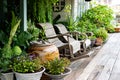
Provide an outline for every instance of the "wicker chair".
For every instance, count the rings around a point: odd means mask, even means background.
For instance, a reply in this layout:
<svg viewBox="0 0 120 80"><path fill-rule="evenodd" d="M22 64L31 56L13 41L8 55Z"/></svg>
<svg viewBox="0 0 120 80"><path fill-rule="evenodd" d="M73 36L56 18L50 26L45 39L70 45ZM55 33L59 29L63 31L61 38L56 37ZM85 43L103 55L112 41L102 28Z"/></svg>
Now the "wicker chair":
<svg viewBox="0 0 120 80"><path fill-rule="evenodd" d="M54 27L57 33L62 34L72 34L70 35L75 36L75 38L71 37L69 37L69 40L70 44L71 44L76 41L78 42L79 41L80 44L81 42L81 48L82 46L81 50L84 52L86 52L89 47L90 49L91 41L92 40L88 39L88 36L86 34L77 32L68 32L67 28L62 24L55 24ZM78 40L78 37L80 35L82 35L86 37L86 39L82 40ZM67 41L67 37L65 36L64 35L62 40L64 41ZM77 47L77 44L76 45Z"/></svg>
<svg viewBox="0 0 120 80"><path fill-rule="evenodd" d="M75 58L74 53L78 52L79 50L80 52L80 45L79 41L77 41L74 43L69 43L69 35L67 34L58 34L58 36L55 32L53 25L50 23L39 23L35 26L38 28L43 30L44 28L46 38L48 42L52 43L58 47L59 51L66 51L64 53L68 52L69 50L69 54L71 58ZM62 36L66 36L67 40L67 43L64 43L58 38ZM76 46L77 45L79 46Z"/></svg>

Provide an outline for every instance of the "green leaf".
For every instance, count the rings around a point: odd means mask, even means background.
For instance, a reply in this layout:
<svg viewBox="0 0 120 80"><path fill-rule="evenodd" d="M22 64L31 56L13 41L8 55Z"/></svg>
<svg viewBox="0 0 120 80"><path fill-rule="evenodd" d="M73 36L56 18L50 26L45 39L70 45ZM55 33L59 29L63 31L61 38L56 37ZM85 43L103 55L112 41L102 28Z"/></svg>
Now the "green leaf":
<svg viewBox="0 0 120 80"><path fill-rule="evenodd" d="M24 46L28 43L26 42L32 38L32 36L29 32L25 31L23 32L21 32L18 36L18 45L20 46Z"/></svg>

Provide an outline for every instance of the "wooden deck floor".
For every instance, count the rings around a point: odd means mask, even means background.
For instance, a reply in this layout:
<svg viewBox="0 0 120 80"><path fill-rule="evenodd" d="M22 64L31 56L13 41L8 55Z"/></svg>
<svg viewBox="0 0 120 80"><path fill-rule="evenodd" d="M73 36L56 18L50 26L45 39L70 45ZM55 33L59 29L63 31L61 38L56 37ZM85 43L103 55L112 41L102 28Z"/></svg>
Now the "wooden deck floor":
<svg viewBox="0 0 120 80"><path fill-rule="evenodd" d="M65 80L120 80L120 33L112 33L114 34L110 34L110 36L108 40L101 48L102 49L98 49L99 51L95 53L97 54L94 56L82 59L72 62L71 66L69 67L71 67L73 71L69 76L65 77ZM95 50L97 51L97 49Z"/></svg>

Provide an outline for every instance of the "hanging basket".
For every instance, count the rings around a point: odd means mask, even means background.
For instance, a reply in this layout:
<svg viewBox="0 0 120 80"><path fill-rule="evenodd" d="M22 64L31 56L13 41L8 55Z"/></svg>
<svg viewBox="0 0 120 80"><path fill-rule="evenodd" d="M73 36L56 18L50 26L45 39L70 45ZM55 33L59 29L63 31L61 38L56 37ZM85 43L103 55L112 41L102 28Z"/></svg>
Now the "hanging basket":
<svg viewBox="0 0 120 80"><path fill-rule="evenodd" d="M86 2L90 2L92 0L85 0Z"/></svg>

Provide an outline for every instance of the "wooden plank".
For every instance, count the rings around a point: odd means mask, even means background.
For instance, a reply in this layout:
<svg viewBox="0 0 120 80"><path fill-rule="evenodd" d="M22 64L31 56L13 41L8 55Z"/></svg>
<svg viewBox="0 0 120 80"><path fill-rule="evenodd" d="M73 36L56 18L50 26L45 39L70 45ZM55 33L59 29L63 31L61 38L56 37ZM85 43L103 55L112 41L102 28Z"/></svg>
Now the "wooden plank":
<svg viewBox="0 0 120 80"><path fill-rule="evenodd" d="M105 66L102 72L101 71L101 75L98 77L99 78L95 80L108 80L112 71L115 61L115 59L109 59L109 60Z"/></svg>
<svg viewBox="0 0 120 80"><path fill-rule="evenodd" d="M120 53L119 51L119 55L113 68L113 71L112 72L109 80L120 80Z"/></svg>
<svg viewBox="0 0 120 80"><path fill-rule="evenodd" d="M98 78L100 74L104 67L103 65L97 65L94 70L88 78L87 80L97 80L97 76Z"/></svg>
<svg viewBox="0 0 120 80"><path fill-rule="evenodd" d="M96 80L109 80L110 75L111 75L114 64L117 58L120 47L116 47L114 46L119 46L120 43L116 44L116 43L118 40L118 36L114 36L114 40L112 37L111 40L110 44L109 45L108 43L109 47L106 51L107 51L106 54L106 55L110 57L106 59L109 59L108 61L105 59L102 60L104 60L103 63L101 62L102 65L104 62L105 66L105 67L102 72L98 79ZM107 63L105 64L105 61L107 61ZM111 80L115 80L117 79L113 79ZM111 45L111 43L112 43L112 44ZM114 48L113 49L113 47L114 47Z"/></svg>
<svg viewBox="0 0 120 80"><path fill-rule="evenodd" d="M115 61L118 50L119 52L119 47L115 47L115 46L119 46L118 42L117 44L116 42L120 39L118 39L120 36L119 37L117 33L117 36L115 33L112 37L111 35L111 38L109 38L108 42L103 46L99 52L95 57L88 65L84 70L82 74L79 76L77 80L88 80L89 79L91 74L94 73L95 66L97 65L101 65L101 64L105 65L105 67L102 72L100 76L101 78L104 77L106 78L100 79L100 78L98 79L102 80L109 79L110 73L112 71L113 65ZM107 59L104 57L105 55L107 58ZM109 72L109 73L106 72L110 71Z"/></svg>
<svg viewBox="0 0 120 80"><path fill-rule="evenodd" d="M101 57L101 54L103 53L99 53L94 57L95 58L91 60L91 61L86 67L81 75L79 76L78 77L76 80L86 80L89 79L87 78L91 76L88 76L92 73L99 62L99 61Z"/></svg>

